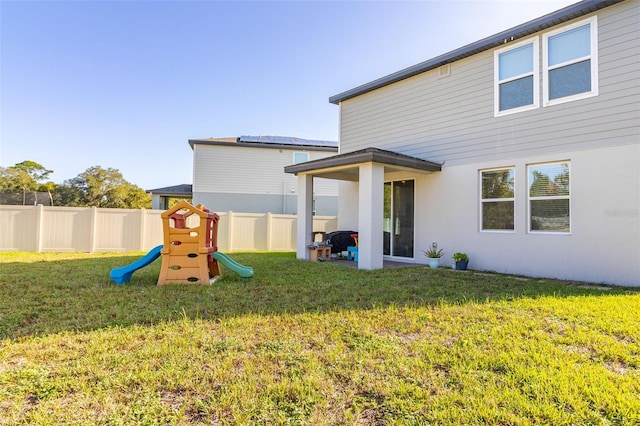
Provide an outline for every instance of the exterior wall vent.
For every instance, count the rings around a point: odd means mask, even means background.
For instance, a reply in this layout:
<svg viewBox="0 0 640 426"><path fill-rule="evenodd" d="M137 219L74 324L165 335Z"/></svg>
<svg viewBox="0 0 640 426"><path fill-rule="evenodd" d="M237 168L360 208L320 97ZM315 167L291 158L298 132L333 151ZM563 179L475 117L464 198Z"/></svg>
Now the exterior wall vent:
<svg viewBox="0 0 640 426"><path fill-rule="evenodd" d="M439 68L438 78L442 78L450 76L451 72L451 65L449 64L445 64Z"/></svg>

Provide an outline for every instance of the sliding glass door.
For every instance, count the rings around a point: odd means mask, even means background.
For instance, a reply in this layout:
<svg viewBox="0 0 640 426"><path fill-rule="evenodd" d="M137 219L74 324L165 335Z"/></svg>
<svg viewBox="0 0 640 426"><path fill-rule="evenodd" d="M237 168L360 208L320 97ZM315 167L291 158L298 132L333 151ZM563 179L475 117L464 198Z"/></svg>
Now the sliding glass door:
<svg viewBox="0 0 640 426"><path fill-rule="evenodd" d="M384 224L383 226L384 236L383 240L384 244L383 253L388 256L414 258L414 180L404 180L402 181L385 182L384 187Z"/></svg>

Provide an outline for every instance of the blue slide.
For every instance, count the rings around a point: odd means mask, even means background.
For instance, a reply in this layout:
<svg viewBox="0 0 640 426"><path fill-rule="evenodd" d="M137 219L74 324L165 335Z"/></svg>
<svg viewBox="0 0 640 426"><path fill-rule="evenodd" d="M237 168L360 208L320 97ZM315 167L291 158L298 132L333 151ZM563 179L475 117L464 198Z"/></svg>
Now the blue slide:
<svg viewBox="0 0 640 426"><path fill-rule="evenodd" d="M123 284L129 282L133 273L137 270L142 268L148 265L154 261L160 256L163 245L159 245L151 250L144 256L138 260L128 265L119 268L115 268L110 272L110 276L116 284Z"/></svg>
<svg viewBox="0 0 640 426"><path fill-rule="evenodd" d="M253 268L239 264L223 253L217 251L212 253L212 257L223 265L227 268L234 272L244 279L251 278L254 274Z"/></svg>

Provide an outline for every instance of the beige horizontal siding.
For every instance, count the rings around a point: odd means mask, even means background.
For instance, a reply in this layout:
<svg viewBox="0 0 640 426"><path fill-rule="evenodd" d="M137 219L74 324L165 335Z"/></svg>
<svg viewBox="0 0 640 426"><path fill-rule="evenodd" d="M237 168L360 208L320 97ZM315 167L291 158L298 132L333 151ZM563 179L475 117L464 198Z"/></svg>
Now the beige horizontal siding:
<svg viewBox="0 0 640 426"><path fill-rule="evenodd" d="M193 191L238 194L275 194L279 195L297 190L297 176L284 172L284 167L293 164L295 152L308 152L310 161L337 154L333 152L259 148L213 145L196 145L194 147L194 172ZM325 179L315 179L314 184L314 191L317 195L326 196L338 196L337 182Z"/></svg>
<svg viewBox="0 0 640 426"><path fill-rule="evenodd" d="M480 161L578 149L585 149L639 142L640 58L640 25L640 2L630 1L601 10L598 14L599 64L599 96L494 118L494 84L493 80L494 52L489 51L452 63L450 77L439 78L439 69L430 71L345 101L341 103L341 152L345 153L372 146L393 150L418 157L451 165Z"/></svg>

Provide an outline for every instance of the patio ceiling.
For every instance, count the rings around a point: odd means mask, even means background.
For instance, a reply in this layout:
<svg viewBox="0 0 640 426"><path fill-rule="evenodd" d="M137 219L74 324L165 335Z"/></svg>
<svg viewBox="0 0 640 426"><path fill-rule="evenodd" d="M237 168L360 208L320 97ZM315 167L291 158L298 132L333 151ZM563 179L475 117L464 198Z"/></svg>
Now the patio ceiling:
<svg viewBox="0 0 640 426"><path fill-rule="evenodd" d="M437 171L441 171L441 164L394 152L371 147L365 149L289 166L284 169L286 173L298 174L301 173L311 174L315 177L340 180L353 181L359 181L359 164L371 162L384 165L385 173L400 171L407 171L423 173L429 173Z"/></svg>

